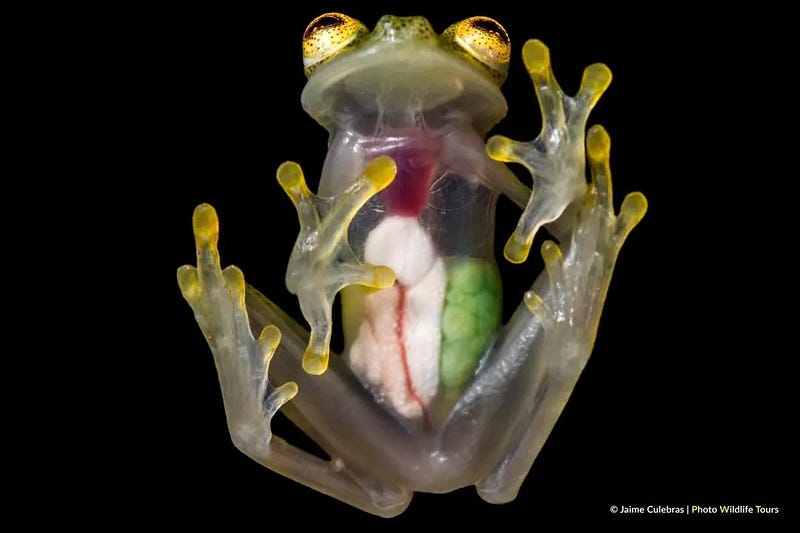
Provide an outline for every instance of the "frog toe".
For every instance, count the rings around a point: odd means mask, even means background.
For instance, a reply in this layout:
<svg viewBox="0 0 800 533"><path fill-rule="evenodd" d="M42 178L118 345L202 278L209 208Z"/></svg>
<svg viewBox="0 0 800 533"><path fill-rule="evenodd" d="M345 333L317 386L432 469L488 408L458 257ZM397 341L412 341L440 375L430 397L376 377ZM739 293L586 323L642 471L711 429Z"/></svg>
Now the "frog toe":
<svg viewBox="0 0 800 533"><path fill-rule="evenodd" d="M575 99L580 106L587 114L599 100L612 81L612 73L608 66L602 63L596 63L587 67L584 71L580 87Z"/></svg>

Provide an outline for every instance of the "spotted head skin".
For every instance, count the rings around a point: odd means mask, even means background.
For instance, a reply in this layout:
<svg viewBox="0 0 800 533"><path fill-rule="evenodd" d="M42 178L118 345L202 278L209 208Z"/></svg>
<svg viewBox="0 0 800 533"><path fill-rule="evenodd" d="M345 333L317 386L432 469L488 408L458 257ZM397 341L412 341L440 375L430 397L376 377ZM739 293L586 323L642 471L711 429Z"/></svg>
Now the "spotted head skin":
<svg viewBox="0 0 800 533"><path fill-rule="evenodd" d="M418 41L433 41L438 37L427 19L421 16L401 17L390 15L384 15L378 21L369 39L376 41L391 42Z"/></svg>

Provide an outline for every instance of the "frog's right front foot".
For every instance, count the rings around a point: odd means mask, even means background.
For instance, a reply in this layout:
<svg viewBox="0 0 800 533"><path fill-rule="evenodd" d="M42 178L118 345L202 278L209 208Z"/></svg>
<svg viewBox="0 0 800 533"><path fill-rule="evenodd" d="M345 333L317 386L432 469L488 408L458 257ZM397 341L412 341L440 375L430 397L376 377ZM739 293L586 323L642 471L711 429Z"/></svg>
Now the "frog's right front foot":
<svg viewBox="0 0 800 533"><path fill-rule="evenodd" d="M295 382L289 382L275 388L268 381L269 362L280 341L280 331L273 325L265 325L258 339L254 338L249 325L245 301L245 284L242 270L232 265L222 271L217 247L219 226L216 211L209 204L201 204L194 210L193 223L197 255L197 268L186 264L178 269L178 282L183 295L191 307L213 353L221 385L230 432L237 447L244 447L258 455L265 455L271 439L270 420L280 407L298 392Z"/></svg>
<svg viewBox="0 0 800 533"><path fill-rule="evenodd" d="M370 162L359 179L340 196L334 198L323 218L320 212L324 201L308 190L300 165L293 162L285 162L277 169L277 179L297 209L300 231L288 264L286 279L287 289L298 297L301 310L311 329L309 341L302 360L303 369L310 374L323 374L328 367L329 347L332 331L332 306L336 294L347 285L358 284L373 288L385 288L394 285L395 275L391 268L361 263L349 246L347 239L349 225L358 210L375 194L389 185L396 175L396 163L388 156L380 156Z"/></svg>

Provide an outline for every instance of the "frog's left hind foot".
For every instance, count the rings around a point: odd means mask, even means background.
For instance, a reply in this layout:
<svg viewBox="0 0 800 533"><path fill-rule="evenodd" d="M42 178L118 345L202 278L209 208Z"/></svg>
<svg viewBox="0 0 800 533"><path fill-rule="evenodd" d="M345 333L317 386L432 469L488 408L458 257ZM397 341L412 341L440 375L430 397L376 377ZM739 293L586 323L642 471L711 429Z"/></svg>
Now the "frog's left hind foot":
<svg viewBox="0 0 800 533"><path fill-rule="evenodd" d="M545 241L541 250L551 287L543 297L532 290L526 293L524 299L526 306L541 323L544 329L544 343L540 351L552 358L546 366L553 375L578 375L588 359L595 339L600 316L617 256L627 236L645 214L647 206L645 196L638 192L627 195L622 204L619 215L614 215L612 189L609 164L610 138L602 127L596 126L589 131L587 145L591 167L592 180L578 215L578 220L564 256L560 247L551 241Z"/></svg>
<svg viewBox="0 0 800 533"><path fill-rule="evenodd" d="M504 503L514 499L522 483L560 415L592 351L601 312L619 251L629 233L643 217L647 208L646 198L639 192L629 194L624 200L618 215L614 214L609 158L610 140L603 127L595 126L589 132L586 144L590 160L592 180L578 213L573 231L568 240L562 243L564 250L550 240L541 246L549 284L541 286L541 295L532 290L525 294L525 304L531 314L514 315L519 324L509 324L508 328L523 327L534 332L540 324L543 338L524 347L528 357L536 358L535 369L528 378L531 404L527 413L517 423L515 443L489 476L479 482L477 488L482 498L493 503Z"/></svg>

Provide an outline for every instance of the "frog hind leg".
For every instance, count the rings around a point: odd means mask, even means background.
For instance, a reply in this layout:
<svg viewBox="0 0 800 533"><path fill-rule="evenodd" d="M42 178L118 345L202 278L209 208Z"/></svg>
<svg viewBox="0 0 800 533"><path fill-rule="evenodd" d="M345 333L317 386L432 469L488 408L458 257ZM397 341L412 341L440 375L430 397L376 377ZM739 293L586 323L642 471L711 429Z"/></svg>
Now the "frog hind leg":
<svg viewBox="0 0 800 533"><path fill-rule="evenodd" d="M271 370L271 363L280 370L294 358L297 368L305 343L300 328L284 314L267 310L259 303L259 338L253 337L248 309L258 297L245 283L242 271L233 265L221 270L217 248L218 234L218 217L210 205L202 204L194 211L193 222L197 251L197 267L185 265L178 269L178 282L184 297L190 305L213 353L222 391L230 434L236 447L251 458L276 472L373 514L386 517L397 516L407 507L413 494L409 490L385 484L353 468L349 468L338 458L327 461L306 452L273 435L269 423L279 409L290 410L293 419L323 445L327 442L321 432L316 432L297 409L293 409L290 402L298 393L298 382L305 387L309 376L295 368L294 376L281 371L276 377ZM297 377L276 387L270 380ZM267 324L265 318L274 318L279 327L272 323ZM282 328L286 333L286 340L282 341ZM272 360L277 350L279 359Z"/></svg>
<svg viewBox="0 0 800 533"><path fill-rule="evenodd" d="M563 249L551 241L546 241L541 248L547 274L534 284L534 288L525 294L524 306L514 316L505 330L521 334L496 348L503 353L497 359L520 361L517 378L524 385L526 406L513 422L505 446L507 451L488 475L476 484L479 495L485 500L494 503L505 503L515 498L522 483L560 415L591 353L602 308L618 253L628 234L644 215L647 208L646 198L640 193L631 193L624 199L619 214L614 214L609 163L610 140L604 129L598 126L590 129L587 140L592 179L579 210L576 223Z"/></svg>

